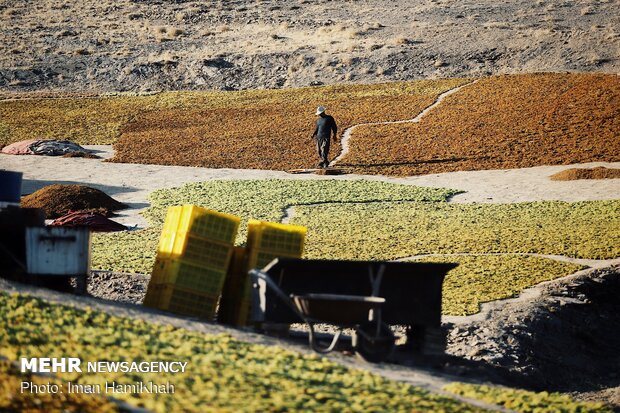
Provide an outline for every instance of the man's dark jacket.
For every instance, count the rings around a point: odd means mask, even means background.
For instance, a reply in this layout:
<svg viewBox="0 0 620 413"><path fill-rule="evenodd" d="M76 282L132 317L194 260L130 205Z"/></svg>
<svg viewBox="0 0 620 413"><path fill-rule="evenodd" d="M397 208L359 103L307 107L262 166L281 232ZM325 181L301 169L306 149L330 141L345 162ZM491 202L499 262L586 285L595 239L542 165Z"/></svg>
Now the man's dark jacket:
<svg viewBox="0 0 620 413"><path fill-rule="evenodd" d="M335 121L333 117L329 115L321 114L316 122L316 128L312 136L320 140L324 140L325 139L329 140L331 136L331 133L333 130L334 136L337 136L337 126Z"/></svg>

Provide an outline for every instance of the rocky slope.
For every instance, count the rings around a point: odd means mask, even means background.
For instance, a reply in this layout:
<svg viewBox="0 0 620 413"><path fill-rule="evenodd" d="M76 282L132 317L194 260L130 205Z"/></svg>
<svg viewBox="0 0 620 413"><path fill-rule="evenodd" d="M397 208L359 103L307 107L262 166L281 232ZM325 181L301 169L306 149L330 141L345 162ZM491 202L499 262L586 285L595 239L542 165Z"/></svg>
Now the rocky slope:
<svg viewBox="0 0 620 413"><path fill-rule="evenodd" d="M6 0L0 4L0 35L4 40L0 45L0 91L60 90L65 91L147 91L154 90L274 88L350 82L368 82L435 77L475 76L500 73L551 71L576 71L619 72L620 66L620 3L609 0L548 1L436 0L409 1L349 0L245 0L208 2L176 0L49 0L33 2Z"/></svg>

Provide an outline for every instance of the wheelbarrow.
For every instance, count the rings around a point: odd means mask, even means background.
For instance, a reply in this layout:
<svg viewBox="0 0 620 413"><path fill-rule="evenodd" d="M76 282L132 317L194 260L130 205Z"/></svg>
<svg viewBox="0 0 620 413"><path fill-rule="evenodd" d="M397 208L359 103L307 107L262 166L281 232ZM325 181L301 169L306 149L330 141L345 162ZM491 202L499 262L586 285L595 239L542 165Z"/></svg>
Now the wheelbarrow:
<svg viewBox="0 0 620 413"><path fill-rule="evenodd" d="M389 326L381 321L381 307L387 301L377 295L385 266L381 266L375 276L370 269L369 274L374 293L370 296L330 294L317 294L311 293L300 295L292 294L288 297L273 280L265 272L256 269L249 272L255 288L260 289L269 288L308 326L309 334L309 345L314 351L324 354L334 350L345 328L351 328L355 331L352 336L352 345L355 352L364 359L370 362L379 362L385 360L392 352L395 346L395 338ZM315 324L331 324L339 328L328 345L321 344L316 335Z"/></svg>

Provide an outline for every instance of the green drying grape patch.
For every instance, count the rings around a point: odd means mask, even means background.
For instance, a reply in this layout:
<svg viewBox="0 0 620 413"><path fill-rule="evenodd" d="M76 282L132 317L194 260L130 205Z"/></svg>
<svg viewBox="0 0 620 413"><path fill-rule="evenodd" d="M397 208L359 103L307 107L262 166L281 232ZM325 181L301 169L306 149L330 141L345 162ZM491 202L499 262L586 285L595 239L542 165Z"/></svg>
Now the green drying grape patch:
<svg viewBox="0 0 620 413"><path fill-rule="evenodd" d="M578 265L560 262L544 258L518 255L455 255L425 257L420 261L435 262L455 262L460 265L448 273L444 281L442 299L442 314L461 316L477 313L482 303L516 296L524 289L538 283L563 277L574 273L583 268Z"/></svg>
<svg viewBox="0 0 620 413"><path fill-rule="evenodd" d="M337 412L341 411L362 412L403 411L438 412L478 412L482 410L447 397L434 394L407 384L391 381L367 371L351 369L312 354L306 355L276 347L241 342L226 335L204 334L164 325L148 323L142 320L117 317L102 312L52 303L25 295L0 293L0 355L11 361L36 357L77 357L85 361L153 362L183 360L188 365L183 373L123 372L56 372L54 378L47 381L81 384L105 385L109 381L125 386L142 382L165 382L174 387L174 393L116 393L111 396L156 412L257 412L314 411ZM0 409L16 405L14 394L20 389L0 385L7 395L0 396ZM42 400L41 403L61 403L57 401ZM69 400L64 406L73 406ZM0 377L6 374L0 369Z"/></svg>
<svg viewBox="0 0 620 413"><path fill-rule="evenodd" d="M238 244L244 243L247 232L247 220L251 218L279 223L285 216L285 210L290 206L295 205L319 203L334 203L378 202L399 200L427 202L442 202L459 191L444 189L423 188L393 184L377 181L353 180L215 180L207 182L188 184L179 188L158 190L150 195L151 207L144 213L153 228L141 231L105 234L96 234L93 238L93 268L129 272L150 273L154 260L157 243L167 208L174 205L193 204L239 216L243 219L237 239Z"/></svg>
<svg viewBox="0 0 620 413"><path fill-rule="evenodd" d="M308 226L305 258L375 260L392 260L427 254L448 254L444 257L427 258L433 261L446 260L463 264L448 275L444 288L444 314L460 315L476 313L481 302L514 296L526 288L542 281L558 278L576 272L579 266L537 257L520 256L515 254L561 255L577 258L606 259L620 256L620 226L612 224L620 221L620 201L559 202L553 201L506 204L453 204L445 202L456 190L423 188L377 181L328 179L324 180L220 180L188 184L178 188L155 191L150 198L152 204L145 214L152 227L146 230L124 233L96 234L93 241L93 267L128 272L150 273L153 264L159 236L167 208L174 205L193 204L240 216L243 220L236 243L241 244L245 241L248 218L279 222L290 212L290 223ZM470 258L450 254L480 255Z"/></svg>
<svg viewBox="0 0 620 413"><path fill-rule="evenodd" d="M444 387L447 392L497 405L522 413L612 413L612 409L602 403L582 402L573 401L569 396L557 393L541 392L535 392L517 389L462 383L452 383Z"/></svg>

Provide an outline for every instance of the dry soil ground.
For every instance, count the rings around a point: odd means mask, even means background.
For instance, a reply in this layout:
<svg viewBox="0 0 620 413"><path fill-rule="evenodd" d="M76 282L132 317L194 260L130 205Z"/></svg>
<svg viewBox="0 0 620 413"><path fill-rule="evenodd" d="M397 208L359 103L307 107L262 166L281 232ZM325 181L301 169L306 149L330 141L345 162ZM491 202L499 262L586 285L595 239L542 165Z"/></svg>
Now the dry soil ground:
<svg viewBox="0 0 620 413"><path fill-rule="evenodd" d="M0 90L145 91L149 90L271 88L354 82L360 82L547 71L589 71L616 73L620 70L620 3L612 0L547 1L441 0L408 1L350 0L175 1L171 0L49 0L33 2L4 0L0 7Z"/></svg>

